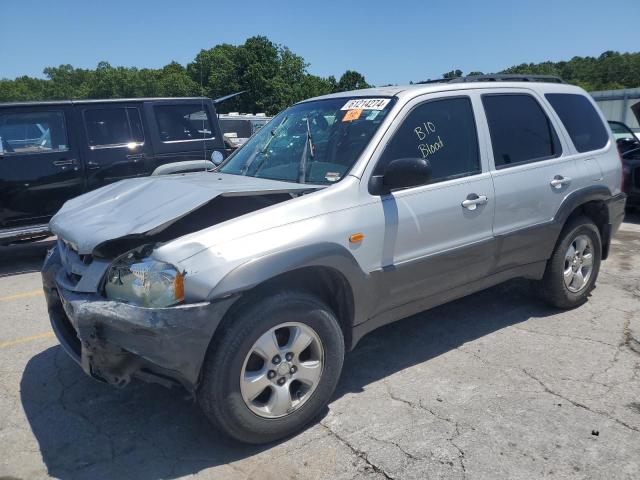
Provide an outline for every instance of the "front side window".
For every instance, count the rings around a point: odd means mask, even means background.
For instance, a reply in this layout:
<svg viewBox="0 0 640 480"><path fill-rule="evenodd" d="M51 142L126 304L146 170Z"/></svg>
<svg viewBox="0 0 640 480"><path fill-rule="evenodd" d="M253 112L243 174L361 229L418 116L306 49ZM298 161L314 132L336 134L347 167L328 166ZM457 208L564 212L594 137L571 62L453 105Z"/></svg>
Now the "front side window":
<svg viewBox="0 0 640 480"><path fill-rule="evenodd" d="M352 167L392 108L395 99L387 98L354 98L344 97L300 103L293 106L277 115L222 164L218 172L302 183L330 184L341 180Z"/></svg>
<svg viewBox="0 0 640 480"><path fill-rule="evenodd" d="M616 140L636 140L635 134L623 123L615 121L609 121L608 123Z"/></svg>
<svg viewBox="0 0 640 480"><path fill-rule="evenodd" d="M84 110L84 119L88 143L91 148L99 148L119 146L127 146L131 144L140 144L144 142L144 138L141 119L137 108L129 107L115 107L113 108L104 108L88 109Z"/></svg>
<svg viewBox="0 0 640 480"><path fill-rule="evenodd" d="M383 174L387 164L393 160L403 158L424 158L429 161L432 172L432 182L470 175L481 172L477 133L471 101L468 97L457 97L425 102L415 107L402 123L385 149L374 172L374 176Z"/></svg>
<svg viewBox="0 0 640 480"><path fill-rule="evenodd" d="M200 104L180 104L176 105L156 105L154 108L156 115L156 119L162 142L173 142L209 139L214 138L214 134L211 127L211 122L208 114Z"/></svg>
<svg viewBox="0 0 640 480"><path fill-rule="evenodd" d="M7 113L0 113L0 150L4 155L42 153L68 150L68 143L63 111L44 111L42 112Z"/></svg>
<svg viewBox="0 0 640 480"><path fill-rule="evenodd" d="M546 94L545 96L562 121L578 152L583 152L601 149L605 146L609 138L608 134L603 123L594 107L588 99L582 95L576 94Z"/></svg>
<svg viewBox="0 0 640 480"><path fill-rule="evenodd" d="M559 140L553 126L540 105L532 96L525 94L490 94L481 96L487 118L493 150L495 165L497 169L504 168L515 165L558 157L561 153L561 148Z"/></svg>

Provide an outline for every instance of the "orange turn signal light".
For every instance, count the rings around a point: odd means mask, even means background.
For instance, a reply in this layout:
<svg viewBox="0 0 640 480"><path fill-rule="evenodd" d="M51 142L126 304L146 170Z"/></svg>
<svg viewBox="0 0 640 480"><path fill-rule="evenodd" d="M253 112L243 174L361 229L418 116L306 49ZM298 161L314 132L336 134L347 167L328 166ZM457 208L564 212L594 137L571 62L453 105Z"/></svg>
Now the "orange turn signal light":
<svg viewBox="0 0 640 480"><path fill-rule="evenodd" d="M184 275L179 272L177 272L174 281L174 296L176 300L180 301L184 300Z"/></svg>
<svg viewBox="0 0 640 480"><path fill-rule="evenodd" d="M362 233L354 233L356 234L352 234L349 238L349 242L352 243L357 243L361 242L364 238L366 236Z"/></svg>

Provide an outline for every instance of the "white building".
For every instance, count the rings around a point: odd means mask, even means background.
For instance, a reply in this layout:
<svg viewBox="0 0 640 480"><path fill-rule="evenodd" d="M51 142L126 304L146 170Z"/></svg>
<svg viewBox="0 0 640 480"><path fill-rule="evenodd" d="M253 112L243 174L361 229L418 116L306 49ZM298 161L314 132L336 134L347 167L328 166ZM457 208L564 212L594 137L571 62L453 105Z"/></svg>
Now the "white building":
<svg viewBox="0 0 640 480"><path fill-rule="evenodd" d="M637 133L640 133L640 125L631 108L633 106L640 103L640 88L631 88L629 89L594 91L590 93L608 120L619 121L624 123ZM635 108L640 112L640 106Z"/></svg>

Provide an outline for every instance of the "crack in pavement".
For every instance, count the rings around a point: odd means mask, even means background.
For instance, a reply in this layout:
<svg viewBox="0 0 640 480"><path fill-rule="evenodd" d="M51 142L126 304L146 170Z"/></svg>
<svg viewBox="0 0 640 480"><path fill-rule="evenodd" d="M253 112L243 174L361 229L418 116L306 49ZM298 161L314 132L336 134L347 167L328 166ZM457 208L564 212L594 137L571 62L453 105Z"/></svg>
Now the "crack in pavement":
<svg viewBox="0 0 640 480"><path fill-rule="evenodd" d="M461 447L454 442L455 439L461 435L460 428L460 424L456 421L450 418L437 414L434 410L424 405L420 399L417 404L403 398L399 397L393 393L388 382L384 381L383 383L388 394L391 399L398 401L407 405L412 409L426 412L438 419L446 422L452 425L454 429L454 434L446 439L458 452L458 458L463 475L463 478L466 478L466 467L464 462L465 454ZM453 463L445 462L438 460L442 465L446 464L453 468ZM473 430L476 430L472 427L469 427Z"/></svg>
<svg viewBox="0 0 640 480"><path fill-rule="evenodd" d="M618 348L618 345L613 344L600 340L593 339L586 337L581 337L568 334L550 333L543 332L535 330L524 328L516 326L511 326L511 328L525 332L538 335L554 337L563 338L568 338L583 341L591 342L601 344L610 347L614 348Z"/></svg>
<svg viewBox="0 0 640 480"><path fill-rule="evenodd" d="M426 457L419 457L407 451L400 445L396 442L390 439L383 439L375 437L369 434L365 434L366 437L373 441L391 445L395 447L403 454L407 457L415 461L419 461L426 460Z"/></svg>
<svg viewBox="0 0 640 480"><path fill-rule="evenodd" d="M60 384L60 393L57 402L61 405L62 409L84 421L90 427L94 430L96 436L102 436L106 439L107 445L107 458L102 460L92 462L87 464L83 463L68 467L58 466L64 471L72 474L88 467L104 463L109 463L114 461L116 457L112 438L107 434L88 416L71 408L65 396L71 388L78 383L82 377L66 386L62 379L61 374L63 369L59 364L59 360L61 349L54 354L55 380Z"/></svg>
<svg viewBox="0 0 640 480"><path fill-rule="evenodd" d="M550 389L545 383L525 369L523 367L522 371L530 378L538 383L544 390L547 393L562 399L576 407L604 417L619 424L620 425L635 432L640 433L640 429L618 419L605 412L598 410L594 410L586 405L571 399Z"/></svg>
<svg viewBox="0 0 640 480"><path fill-rule="evenodd" d="M640 342L632 336L631 332L630 323L633 314L630 313L625 314L625 319L623 327L623 344L620 346L626 346L634 352L640 355Z"/></svg>
<svg viewBox="0 0 640 480"><path fill-rule="evenodd" d="M329 426L322 422L319 424L328 431L330 435L335 437L337 439L351 451L355 455L359 458L363 460L371 469L377 473L381 474L385 479L390 480L397 480L389 474L381 467L371 462L368 457L367 453L350 444L347 440L336 432L332 430Z"/></svg>

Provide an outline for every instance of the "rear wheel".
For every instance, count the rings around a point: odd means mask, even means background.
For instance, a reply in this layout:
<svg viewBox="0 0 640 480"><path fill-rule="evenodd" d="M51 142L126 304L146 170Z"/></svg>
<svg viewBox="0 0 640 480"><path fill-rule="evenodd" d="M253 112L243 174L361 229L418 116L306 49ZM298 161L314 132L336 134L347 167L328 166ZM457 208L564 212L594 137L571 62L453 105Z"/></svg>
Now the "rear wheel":
<svg viewBox="0 0 640 480"><path fill-rule="evenodd" d="M249 443L264 443L276 440L298 431L316 417L328 402L337 384L344 358L344 343L341 329L335 316L329 307L315 297L305 293L285 292L244 306L227 320L211 346L203 366L203 379L198 394L199 401L205 413L218 428L235 439Z"/></svg>
<svg viewBox="0 0 640 480"><path fill-rule="evenodd" d="M595 224L589 218L580 216L570 221L562 231L560 240L548 262L542 282L542 289L544 297L552 306L560 308L571 308L579 305L585 301L595 284L599 270L602 250L600 234Z"/></svg>

